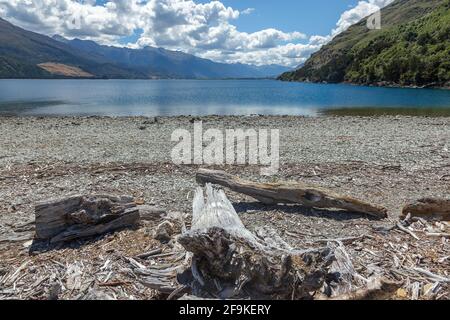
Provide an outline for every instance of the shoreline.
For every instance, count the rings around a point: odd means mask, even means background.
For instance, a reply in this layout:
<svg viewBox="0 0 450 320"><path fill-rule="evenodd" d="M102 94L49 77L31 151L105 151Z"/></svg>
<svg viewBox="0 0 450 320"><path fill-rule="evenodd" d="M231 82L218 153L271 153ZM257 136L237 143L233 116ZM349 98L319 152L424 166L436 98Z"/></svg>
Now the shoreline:
<svg viewBox="0 0 450 320"><path fill-rule="evenodd" d="M405 202L419 198L450 194L450 184L443 178L450 165L450 117L438 117L378 116L374 117L330 116L311 117L301 116L213 116L197 117L189 116L167 117L0 117L0 133L4 141L0 148L0 176L16 176L29 166L38 171L48 167L86 172L96 167L108 169L117 166L131 167L135 164L160 168L168 167L177 170L189 172L191 182L195 171L194 167L174 166L171 157L172 148L178 143L171 141L171 134L178 129L185 129L192 133L195 122L202 121L204 131L210 128L222 130L231 129L280 129L280 172L269 179L290 180L301 180L304 175L314 182L323 183L324 187L345 186L344 191L348 191L379 204L387 204L395 216ZM330 180L315 176L316 168L336 169L335 178ZM237 174L246 174L246 166L227 166L225 170L231 170ZM390 181L401 183L395 189L398 194L386 194ZM376 184L386 185L381 193L375 195L368 186ZM25 186L23 191L29 207L33 188ZM348 168L365 168L367 175L352 171ZM45 189L41 201L51 196L51 189ZM11 187L9 179L0 182L7 190ZM78 184L65 177L64 184ZM258 175L251 174L257 180L268 180ZM4 199L0 204L0 208L8 208ZM425 180L418 182L416 178L423 175ZM193 185L187 182L180 181L181 185ZM178 199L180 195L174 194L172 199ZM58 195L64 196L65 187ZM173 180L169 173L166 179ZM183 204L189 206L183 197Z"/></svg>
<svg viewBox="0 0 450 320"><path fill-rule="evenodd" d="M335 82L337 83L331 82L318 81L302 80L296 80L276 78L277 81L286 82L292 82L314 84L343 84L353 86L364 87L387 88L391 88L396 89L394 88L409 89L431 89L450 90L450 85L436 86L432 84L422 85L424 86L412 85L402 85L394 83L383 82L375 83L356 83L344 81L342 82Z"/></svg>
<svg viewBox="0 0 450 320"><path fill-rule="evenodd" d="M12 274L25 263L19 274L20 281L0 292L0 298L46 299L55 281L66 284L68 266L83 264L83 286L75 290L62 290L60 299L74 299L82 297L94 290L122 299L160 299L159 293L142 286L124 269L129 268L123 257L133 257L156 248L166 252L171 250L170 244L163 244L153 239L153 232L160 221L143 221L136 229L120 231L91 239L82 240L38 253L30 253L34 231L34 205L40 201L77 194L100 194L129 195L148 205L160 207L172 214L181 213L189 224L192 210L192 196L196 186L195 175L200 166L174 165L169 155L175 143L171 142L171 132L182 127L192 131L193 121L202 120L204 128L280 128L280 170L276 176L262 177L257 166L237 166L215 167L240 177L259 182L298 181L330 189L388 209L388 219L373 221L364 216L330 212L293 206L265 206L246 196L226 190L227 195L247 228L252 231L261 226L271 226L283 239L295 248L306 248L321 244L314 240L369 236L365 239L346 245L355 266L365 278L373 273L370 264L384 266L378 271L389 277L395 260L383 245L390 243L403 255L421 256L421 267L441 275L447 261L439 262L435 257L449 256L448 243L438 238L423 238L419 241L400 231L393 231L386 235L379 232L377 228L389 228L398 218L404 204L423 197L447 197L450 193L450 118L404 117L307 117L281 116L245 117L236 116L192 117L151 117L112 118L108 117L0 117L0 188L2 195L0 202L0 269L3 274ZM111 283L134 283L120 289L102 286L107 276ZM447 283L442 289L447 293L441 299L450 299ZM39 278L43 282L37 287L31 287ZM362 245L376 255L360 249Z"/></svg>
<svg viewBox="0 0 450 320"><path fill-rule="evenodd" d="M227 121L242 118L266 119L270 118L277 119L281 118L286 119L297 119L307 118L311 119L318 118L368 118L386 118L393 117L416 118L446 118L450 117L450 107L413 108L401 107L384 108L368 107L345 107L347 108L318 109L316 114L293 115L289 114L272 115L268 114L248 114L236 115L232 114L226 115L215 114L205 115L94 115L68 115L46 114L27 114L5 113L0 113L0 119L16 118L19 119L59 119L63 120L72 119L141 119L146 120L150 119L173 120L184 120L186 119L193 120L197 119L202 120L221 119Z"/></svg>
<svg viewBox="0 0 450 320"><path fill-rule="evenodd" d="M256 81L271 81L282 82L301 83L310 84L345 85L361 87L367 87L401 89L427 89L450 90L450 85L437 86L432 84L422 85L424 86L412 85L402 85L394 83L386 83L382 82L378 83L360 83L346 82L346 81L334 83L335 82L326 82L302 80L284 80L279 78L279 75L274 77L256 78L105 78L97 77L99 78L85 77L76 78L70 77L60 77L38 78L0 78L0 80L78 80L101 81L117 80L136 81L159 81L163 80L188 81Z"/></svg>
<svg viewBox="0 0 450 320"><path fill-rule="evenodd" d="M0 167L4 175L8 175L30 163L34 166L65 166L70 167L122 165L129 166L133 164L169 165L175 168L171 163L171 150L177 143L171 141L171 134L178 129L185 129L192 133L195 122L202 122L204 131L210 128L222 130L229 129L280 129L280 165L285 168L303 168L309 175L315 166L326 166L344 167L358 164L373 168L384 167L398 167L400 176L411 181L413 172L437 171L433 174L445 175L446 165L450 166L450 117L375 116L371 117L348 116L214 116L134 117L106 117L102 116L72 117L0 116L0 133L4 141L0 148ZM443 185L440 194L450 193L450 186L435 181L439 185ZM275 179L283 179L287 174L281 170ZM291 172L294 178L301 176L304 172ZM244 170L238 166L230 168L236 172ZM433 192L425 192L422 196L432 196ZM377 197L379 202L383 202L382 197ZM403 187L408 184L403 180ZM360 189L357 185L355 191Z"/></svg>

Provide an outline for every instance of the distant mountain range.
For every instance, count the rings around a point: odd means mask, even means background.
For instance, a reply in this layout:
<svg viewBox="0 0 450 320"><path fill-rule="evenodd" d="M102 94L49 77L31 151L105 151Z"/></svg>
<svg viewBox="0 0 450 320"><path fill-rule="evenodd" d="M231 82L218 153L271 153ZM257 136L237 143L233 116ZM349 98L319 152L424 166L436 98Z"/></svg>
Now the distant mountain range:
<svg viewBox="0 0 450 320"><path fill-rule="evenodd" d="M240 64L231 64L219 63L177 51L171 51L160 48L146 47L142 49L133 49L100 45L92 41L86 41L77 39L69 40L59 36L50 37L22 29L0 18L0 78L79 78L132 79L171 78L186 79L214 79L237 78L274 78L290 69L286 67L275 65L259 66Z"/></svg>
<svg viewBox="0 0 450 320"><path fill-rule="evenodd" d="M299 81L336 83L345 82L368 85L400 86L439 87L450 87L450 0L398 0L381 10L382 26L381 30L370 30L366 25L366 19L352 26L346 31L335 37L332 41L317 52L298 70L281 75L279 79L287 81Z"/></svg>

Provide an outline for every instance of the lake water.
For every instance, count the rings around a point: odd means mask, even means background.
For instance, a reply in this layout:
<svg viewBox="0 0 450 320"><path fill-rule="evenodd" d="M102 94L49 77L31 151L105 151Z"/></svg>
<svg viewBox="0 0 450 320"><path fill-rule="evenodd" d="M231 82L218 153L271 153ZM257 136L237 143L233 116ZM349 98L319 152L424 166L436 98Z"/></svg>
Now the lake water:
<svg viewBox="0 0 450 320"><path fill-rule="evenodd" d="M262 114L303 115L334 114L356 114L360 115L381 113L406 114L423 114L450 115L450 90L361 87L341 84L335 85L279 82L274 80L142 80L0 80L0 114L52 116L78 115L137 116L182 115L239 115Z"/></svg>

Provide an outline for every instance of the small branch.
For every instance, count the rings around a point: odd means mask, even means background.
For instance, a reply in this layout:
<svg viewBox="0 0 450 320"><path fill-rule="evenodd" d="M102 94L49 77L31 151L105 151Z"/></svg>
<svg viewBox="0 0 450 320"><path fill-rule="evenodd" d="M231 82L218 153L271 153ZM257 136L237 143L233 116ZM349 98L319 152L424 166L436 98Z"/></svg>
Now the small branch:
<svg viewBox="0 0 450 320"><path fill-rule="evenodd" d="M366 235L360 235L362 236L352 237L343 238L329 239L325 239L309 240L306 242L318 242L322 243L335 242L341 242L344 244L352 243L353 242L359 240L361 240L367 237Z"/></svg>
<svg viewBox="0 0 450 320"><path fill-rule="evenodd" d="M450 238L450 234L448 233L428 233L430 232L426 233L427 236L432 237L438 237L442 238L442 237L446 238Z"/></svg>
<svg viewBox="0 0 450 320"><path fill-rule="evenodd" d="M416 267L411 269L412 270L422 274L428 277L432 280L437 282L441 282L450 283L450 278L446 278L442 276L435 274L425 269L424 269Z"/></svg>
<svg viewBox="0 0 450 320"><path fill-rule="evenodd" d="M158 254L160 254L162 253L162 249L160 248L156 249L155 249L146 253L141 254L136 256L136 258L143 259L145 259L149 257L154 256Z"/></svg>
<svg viewBox="0 0 450 320"><path fill-rule="evenodd" d="M97 285L100 287L114 287L130 285L132 283L125 281L112 281L114 282L100 283Z"/></svg>
<svg viewBox="0 0 450 320"><path fill-rule="evenodd" d="M399 229L404 232L410 235L417 240L420 240L420 238L413 232L405 227L399 222L395 225L399 228L397 229Z"/></svg>

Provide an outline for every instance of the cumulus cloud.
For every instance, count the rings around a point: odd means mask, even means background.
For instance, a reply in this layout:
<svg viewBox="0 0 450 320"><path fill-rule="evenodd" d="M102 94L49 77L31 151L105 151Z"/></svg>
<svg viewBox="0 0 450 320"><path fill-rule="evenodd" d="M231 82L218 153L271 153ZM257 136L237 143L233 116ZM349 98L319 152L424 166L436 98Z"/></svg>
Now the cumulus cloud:
<svg viewBox="0 0 450 320"><path fill-rule="evenodd" d="M274 28L270 28L250 33L239 31L233 22L241 16L251 14L255 9L249 8L241 11L225 6L221 1L213 1L205 3L198 3L193 0L110 0L103 4L90 0L0 0L0 14L13 23L30 30L49 35L57 34L70 38L78 38L94 40L104 44L120 45L122 38L134 35L139 31L137 41L125 45L134 48L154 46L183 51L226 63L279 64L290 66L295 66L305 61L310 55L333 37L364 17L394 0L370 0L360 1L357 6L343 13L334 30L328 35L322 36L316 35L308 37L300 32L284 32Z"/></svg>
<svg viewBox="0 0 450 320"><path fill-rule="evenodd" d="M364 18L372 14L396 0L368 0L366 1L359 1L357 5L353 8L344 12L337 23L336 28L333 30L331 35L334 36L348 29L352 25L360 21Z"/></svg>

